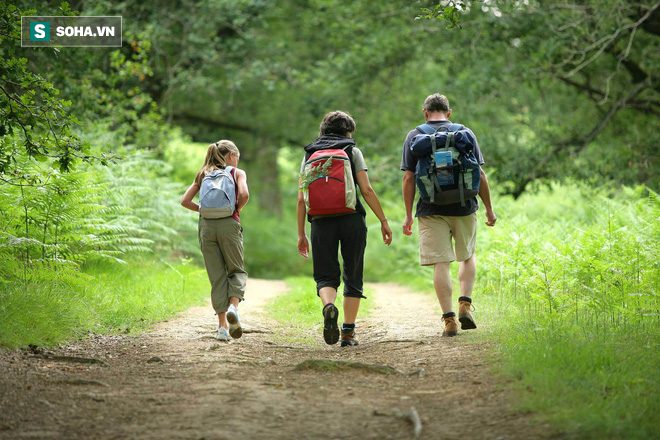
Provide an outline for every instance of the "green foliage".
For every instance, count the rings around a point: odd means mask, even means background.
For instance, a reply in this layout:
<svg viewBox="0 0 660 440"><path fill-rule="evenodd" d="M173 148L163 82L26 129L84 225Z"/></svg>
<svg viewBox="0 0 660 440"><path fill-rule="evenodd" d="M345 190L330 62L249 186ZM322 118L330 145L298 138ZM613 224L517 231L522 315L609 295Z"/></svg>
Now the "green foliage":
<svg viewBox="0 0 660 440"><path fill-rule="evenodd" d="M183 186L169 181L167 174L173 170L171 166L154 158L157 154L143 152L158 148L165 140L181 136L165 124L160 111L151 97L144 92L146 78L151 73L146 63L151 44L127 32L124 37L130 40L128 47L108 52L74 48L48 49L20 48L20 16L34 14L38 11L21 11L20 4L4 4L0 7L2 35L10 44L2 46L1 84L4 84L5 106L0 93L0 119L9 129L2 132L0 144L6 166L0 169L0 220L0 253L5 257L0 265L0 272L8 282L36 283L49 273L53 279L66 278L86 263L105 261L112 264L123 263L126 255L154 252L166 257L174 253L200 254L197 247L190 245L196 226L177 209ZM58 11L52 11L47 4L37 3L41 14L77 15L64 2ZM127 159L118 164L114 153L105 153L111 149L119 150ZM57 100L61 90L79 99L68 101ZM96 168L97 164L114 166L102 169Z"/></svg>
<svg viewBox="0 0 660 440"><path fill-rule="evenodd" d="M168 141L160 151L164 161L170 164L171 170L168 174L172 180L185 185L190 185L204 163L206 152L209 144L193 142L179 134Z"/></svg>
<svg viewBox="0 0 660 440"><path fill-rule="evenodd" d="M449 1L427 8L426 15L439 20L411 20L420 13L420 5L403 2L343 2L339 0L283 1L274 6L259 0L232 1L221 0L189 7L185 4L157 8L137 2L98 2L86 6L86 13L141 17L132 24L127 23L126 45L111 58L136 61L117 68L94 57L69 58L56 69L83 82L82 72L94 71L94 84L101 85L82 95L112 97L99 100L101 109L129 109L125 123L112 127L132 130L152 99L166 109L169 117L196 141L207 144L222 138L233 139L242 151L243 168L272 169L279 149L305 144L315 138L319 121L325 112L339 108L352 112L359 124L356 139L370 161L396 162L406 131L422 122L419 109L426 95L438 91L448 95L454 109L452 118L474 129L484 150L486 161L505 192L519 196L532 181L573 177L592 179L596 176L626 184L639 182L658 189L656 165L658 138L653 124L657 111L657 66L651 53L658 42L652 3L592 0L579 7L534 1ZM262 207L279 215L282 207L276 171L251 182ZM575 72L581 52L590 62ZM125 99L130 87L136 87L136 99ZM446 24L463 29L445 30ZM122 74L114 87L115 72Z"/></svg>
<svg viewBox="0 0 660 440"><path fill-rule="evenodd" d="M180 310L193 305L199 305L208 294L208 282L204 270L184 262L173 265L163 263L153 259L131 259L126 265L88 264L83 272L64 268L54 273L52 268L30 267L27 280L0 278L0 345L11 347L19 347L31 344L42 346L53 346L90 333L104 333L129 332L145 329L152 323L165 319Z"/></svg>
<svg viewBox="0 0 660 440"><path fill-rule="evenodd" d="M574 183L534 188L534 194L525 194L517 200L495 196L494 206L499 219L494 229L479 225L477 251L477 277L474 296L478 321L494 323L486 339L496 342L501 353L502 373L515 381L520 409L535 411L541 417L553 421L558 430L579 438L648 438L659 429L654 415L658 409L657 391L660 379L655 352L660 342L660 264L657 257L660 253L660 205L657 194L644 188L594 188L586 184ZM418 266L417 239L394 236L394 256L369 247L365 267L370 277L401 282L424 292L433 292L432 271Z"/></svg>
<svg viewBox="0 0 660 440"><path fill-rule="evenodd" d="M157 175L166 172L171 167L144 154L130 156L119 165L93 172L60 173L54 170L48 171L47 184L43 186L3 185L0 190L3 196L0 211L4 226L0 233L0 246L4 253L27 268L34 265L56 268L62 266L76 267L89 260L106 259L122 262L121 255L138 252L151 252L163 250L194 250L180 235L179 231L192 235L196 225L180 211L177 201L184 187ZM44 167L26 158L21 168L37 173ZM14 265L0 265L0 272L11 278L16 273Z"/></svg>
<svg viewBox="0 0 660 440"><path fill-rule="evenodd" d="M35 15L37 10L22 10L14 3L3 3L0 7L0 69L0 171L0 180L12 183L19 181L21 185L38 183L36 175L24 176L16 157L21 153L41 161L53 160L61 171L71 170L75 160L96 161L105 164L119 157L111 151L96 157L90 153L90 145L75 132L75 127L81 124L77 117L68 112L72 101L58 97L60 92L44 74L34 72L20 47L21 15ZM58 9L40 12L44 15L60 15L75 16L74 12L70 11L67 3L63 3ZM60 52L56 47L45 49L53 56Z"/></svg>
<svg viewBox="0 0 660 440"><path fill-rule="evenodd" d="M273 314L274 318L283 323L296 327L300 330L305 328L318 327L321 316L322 303L316 294L316 286L314 280L310 277L288 277L285 280L289 289L286 293L275 298L269 304L269 309Z"/></svg>
<svg viewBox="0 0 660 440"><path fill-rule="evenodd" d="M461 28L459 11L465 10L468 2L457 0L450 0L437 5L433 8L421 8L421 14L416 17L416 19L441 19L447 21L447 29Z"/></svg>
<svg viewBox="0 0 660 440"><path fill-rule="evenodd" d="M503 373L516 380L522 408L535 410L578 438L650 438L658 431L659 425L653 416L659 409L657 397L660 381L654 351L660 343L660 266L657 259L660 249L660 206L656 193L644 196L644 188L623 188L611 193L574 184L569 187L556 186L535 196L525 195L516 204L506 200L501 201L501 212L519 212L498 225L482 248L477 285L481 286L479 298L488 304L499 323L494 335L503 353Z"/></svg>
<svg viewBox="0 0 660 440"><path fill-rule="evenodd" d="M312 182L327 175L332 165L333 158L329 158L322 163L305 169L300 175L300 179L299 190L306 190Z"/></svg>
<svg viewBox="0 0 660 440"><path fill-rule="evenodd" d="M480 262L481 283L489 295L511 299L525 307L520 310L521 318L541 313L545 318L578 323L583 320L609 320L610 324L603 329L624 327L641 328L651 325L658 304L657 289L660 273L657 259L660 231L655 223L660 213L660 206L654 198L641 196L642 191L625 188L614 199L602 192L579 186L565 187L555 186L552 191L545 191L537 196L526 196L517 207L522 213L510 220L505 218L506 226L492 231L485 245L486 260ZM500 211L506 210L509 206L505 200Z"/></svg>
<svg viewBox="0 0 660 440"><path fill-rule="evenodd" d="M180 207L177 201L200 167L208 144L223 137L236 141L250 182L251 202L243 212L246 266L251 276L282 278L304 274L308 278L288 280L293 289L269 306L278 319L291 325L294 340L320 341L320 301L315 297L311 263L296 253L295 209L303 145L315 139L322 114L339 108L350 112L359 124L355 137L367 160L370 178L394 230L393 245L383 249L377 219L368 214L369 244L364 264L367 281L398 281L432 293L431 269L419 267L417 237L403 237L398 222L403 216L398 165L405 133L422 122L421 103L430 92L446 93L454 109L451 118L474 129L485 157L499 221L495 229L480 227L475 304L497 322L492 334L502 351L503 373L516 380L522 408L538 410L578 437L649 438L657 432L659 378L655 353L658 343L659 230L656 116L658 112L657 5L651 2L589 0L579 5L534 1L448 1L422 11L422 17L439 20L413 20L421 5L400 1L286 0L275 5L259 0L228 0L157 7L143 1L83 3L79 13L38 0L30 12L15 0L0 4L0 227L0 344L54 344L88 333L141 328L207 296L208 282L199 266L174 263L182 256L200 258L196 234L196 215ZM122 15L128 18L123 47L111 50L19 48L20 15ZM127 158L115 165L119 153Z"/></svg>
<svg viewBox="0 0 660 440"><path fill-rule="evenodd" d="M297 235L295 215L295 207L285 210L282 218L277 218L267 211L260 209L256 201L251 201L241 213L241 223L244 229L243 233L246 270L253 277L280 279L293 275L302 275L307 274L311 275L312 271L311 261L300 256L297 251Z"/></svg>
<svg viewBox="0 0 660 440"><path fill-rule="evenodd" d="M470 1L443 2L425 13L424 18L444 18L454 27L456 15L444 15L464 11L460 18L462 31L452 31L451 42L462 51L462 62L451 64L449 90L460 90L459 99L477 104L478 108L467 109L481 144L490 146L486 161L497 168L498 179L507 193L520 196L532 181L570 177L595 180L596 176L626 184L643 183L657 190L660 183L650 170L657 168L658 134L651 127L658 114L658 79L660 66L651 54L658 45L660 10L655 2L589 0L578 5L538 1L490 2ZM492 127L507 128L492 131Z"/></svg>
<svg viewBox="0 0 660 440"><path fill-rule="evenodd" d="M511 319L510 325L501 325L495 337L503 354L501 372L514 381L512 386L516 391L518 409L534 412L543 418L551 421L556 430L578 439L615 439L619 438L640 439L654 438L660 428L656 414L660 407L657 397L659 392L656 351L660 337L656 328L647 327L633 332L609 327L606 321L596 326L594 322L578 326L530 327ZM593 331L599 328L604 330L599 333Z"/></svg>

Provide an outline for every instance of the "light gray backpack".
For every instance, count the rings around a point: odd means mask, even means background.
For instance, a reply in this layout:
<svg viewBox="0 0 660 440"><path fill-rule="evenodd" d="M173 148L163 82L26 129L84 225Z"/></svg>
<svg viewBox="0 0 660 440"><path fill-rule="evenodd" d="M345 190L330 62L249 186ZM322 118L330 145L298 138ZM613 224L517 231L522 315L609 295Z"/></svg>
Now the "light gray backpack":
<svg viewBox="0 0 660 440"><path fill-rule="evenodd" d="M236 188L234 179L231 174L233 167L228 166L223 170L215 170L207 175L202 181L199 195L200 207L200 214L203 218L212 219L218 219L232 216L236 206Z"/></svg>

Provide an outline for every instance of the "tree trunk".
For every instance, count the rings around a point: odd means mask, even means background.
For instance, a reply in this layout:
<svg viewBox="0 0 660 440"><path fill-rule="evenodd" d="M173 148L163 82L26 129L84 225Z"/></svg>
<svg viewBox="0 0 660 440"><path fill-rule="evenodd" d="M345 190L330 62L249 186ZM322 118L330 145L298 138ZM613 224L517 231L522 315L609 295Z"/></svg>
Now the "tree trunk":
<svg viewBox="0 0 660 440"><path fill-rule="evenodd" d="M256 194L260 208L279 217L282 213L282 198L279 183L279 171L277 163L278 149L272 142L272 140L265 140L259 137L256 141L259 146L250 162L251 173L248 177L248 183L250 188L251 194Z"/></svg>

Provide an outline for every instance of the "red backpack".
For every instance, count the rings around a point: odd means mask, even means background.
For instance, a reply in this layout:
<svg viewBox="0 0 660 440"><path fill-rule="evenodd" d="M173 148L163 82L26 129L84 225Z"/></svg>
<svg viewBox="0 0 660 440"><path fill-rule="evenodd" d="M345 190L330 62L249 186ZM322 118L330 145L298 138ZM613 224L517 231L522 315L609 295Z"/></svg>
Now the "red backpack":
<svg viewBox="0 0 660 440"><path fill-rule="evenodd" d="M355 211L357 200L355 183L353 179L351 164L351 159L344 149L326 149L316 151L306 160L301 178L301 186L308 215L326 215L348 213Z"/></svg>

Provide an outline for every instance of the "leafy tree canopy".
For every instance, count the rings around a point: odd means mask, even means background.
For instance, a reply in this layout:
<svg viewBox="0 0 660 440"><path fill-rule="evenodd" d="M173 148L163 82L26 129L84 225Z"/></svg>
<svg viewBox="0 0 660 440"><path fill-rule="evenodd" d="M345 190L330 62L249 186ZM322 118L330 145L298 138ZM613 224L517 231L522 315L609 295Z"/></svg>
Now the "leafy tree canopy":
<svg viewBox="0 0 660 440"><path fill-rule="evenodd" d="M168 140L167 122L179 125L197 141L209 142L228 137L238 142L246 166L271 170L255 185L265 204L276 212L280 204L276 159L282 146L300 147L315 138L320 119L328 110L348 110L358 121L357 139L368 155L376 179L399 180L398 162L405 133L421 122L421 102L434 91L447 95L454 110L452 118L471 127L479 137L490 172L504 191L519 196L534 181L570 177L646 184L657 189L658 137L655 127L659 110L657 40L660 29L660 10L654 1L598 0L571 2L450 0L427 7L402 1L382 2L326 0L289 0L273 3L260 0L224 0L153 3L103 0L54 8L46 2L33 4L41 14L117 15L124 16L124 46L117 50L19 48L19 17L28 13L22 2L12 1L1 6L2 69L0 99L0 168L6 181L17 168L12 159L20 151L40 160L51 159L64 171L81 159L106 163L115 157L108 146L138 146L157 149ZM113 140L84 133L85 122L102 120Z"/></svg>

